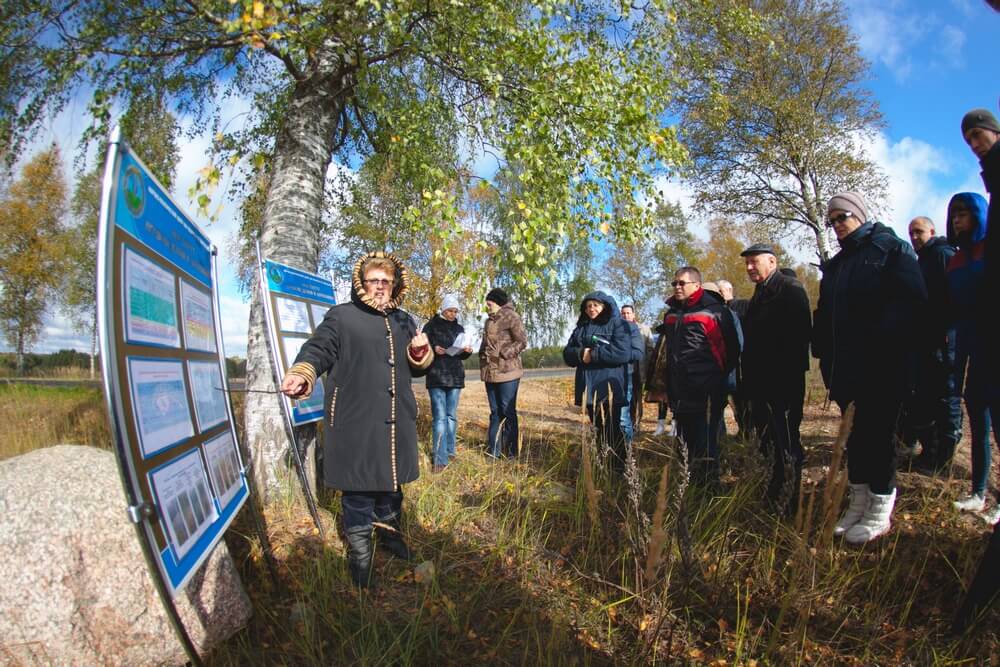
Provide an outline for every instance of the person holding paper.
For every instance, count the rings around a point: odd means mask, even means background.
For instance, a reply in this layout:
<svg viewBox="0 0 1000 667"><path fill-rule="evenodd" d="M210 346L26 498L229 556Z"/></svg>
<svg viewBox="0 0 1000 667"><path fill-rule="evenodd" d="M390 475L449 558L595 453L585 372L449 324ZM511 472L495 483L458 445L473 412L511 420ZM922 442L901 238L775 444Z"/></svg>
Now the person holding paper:
<svg viewBox="0 0 1000 667"><path fill-rule="evenodd" d="M424 375L435 357L425 334L418 331L410 315L399 308L407 291L407 271L397 257L379 251L361 257L354 267L351 300L331 308L310 339L304 344L281 384L281 392L296 400L311 395L317 378L326 372L323 482L327 487L341 490L344 527L347 539L349 568L352 580L361 589L372 584L372 526L378 530L378 544L400 558L408 560L411 554L401 534L402 484L415 480L419 476L416 421L417 409L411 378Z"/></svg>
<svg viewBox="0 0 1000 667"><path fill-rule="evenodd" d="M462 361L470 356L472 349L466 339L464 328L457 320L459 309L459 300L453 295L445 295L439 312L422 328L434 350L435 357L426 375L426 384L432 409L433 472L440 473L455 455L455 445L457 422L457 409L460 392L464 386L465 372Z"/></svg>

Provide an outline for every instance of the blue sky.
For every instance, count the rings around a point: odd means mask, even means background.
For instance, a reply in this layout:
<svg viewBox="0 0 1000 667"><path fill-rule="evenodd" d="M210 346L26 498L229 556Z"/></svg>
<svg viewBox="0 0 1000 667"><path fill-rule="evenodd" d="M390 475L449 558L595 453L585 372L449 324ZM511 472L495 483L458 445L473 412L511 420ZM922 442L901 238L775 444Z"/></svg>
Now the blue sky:
<svg viewBox="0 0 1000 667"><path fill-rule="evenodd" d="M857 48L873 64L867 85L879 103L887 125L868 148L870 156L887 172L890 182L888 209L882 217L902 235L910 218L921 214L942 222L948 199L956 192L972 190L984 194L977 161L963 141L959 127L962 114L974 107L986 107L996 113L1000 88L1000 69L997 65L1000 40L1000 15L980 0L847 0L845 4L855 40L843 48ZM226 203L220 220L210 225L197 218L185 192L208 161L209 137L202 137L183 144L174 199L198 221L219 248L223 333L227 355L245 355L248 308L239 294L226 249L235 230L234 205ZM63 113L48 122L36 138L35 145L42 148L54 140L60 144L67 162L67 178L72 179L71 163L76 141L85 126L84 104L76 101ZM86 350L89 342L74 332L57 312L48 316L46 330L35 351L44 352L67 348ZM682 183L668 182L660 184L668 197L684 204L691 202L691 189ZM229 100L227 111L233 118L243 112Z"/></svg>

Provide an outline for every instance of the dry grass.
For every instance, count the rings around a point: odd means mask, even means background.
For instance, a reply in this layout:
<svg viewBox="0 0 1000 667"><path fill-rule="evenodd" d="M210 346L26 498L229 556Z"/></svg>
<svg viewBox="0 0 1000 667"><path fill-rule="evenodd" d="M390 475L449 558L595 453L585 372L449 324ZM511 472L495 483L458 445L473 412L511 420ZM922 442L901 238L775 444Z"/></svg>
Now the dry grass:
<svg viewBox="0 0 1000 667"><path fill-rule="evenodd" d="M805 421L806 468L802 507L794 520L777 520L762 501L766 480L755 442L724 439L722 489L713 493L686 483L685 462L668 438L651 438L652 416L635 444L634 488L613 474L581 429L581 415L572 407L569 380L525 380L519 398L523 443L519 460L494 462L482 455L487 411L481 385L469 385L460 403L459 458L441 474L433 475L425 452L422 478L406 488L404 528L418 561L433 563L433 575L380 553L375 561L380 584L372 593L360 594L348 584L343 549L333 530L325 544L316 534L305 510L291 502L267 508L268 529L278 563L278 581L271 582L246 516L226 538L239 563L256 612L250 627L206 658L210 665L710 664L995 664L1000 654L997 610L982 620L978 637L953 638L945 630L982 551L987 528L979 519L954 513L949 504L965 485L964 479L936 479L900 472L900 499L891 533L862 549L826 537L841 504L842 484L833 450L840 419L836 411L824 411L814 397ZM0 393L0 414L30 418L30 400ZM425 394L419 387L421 443L430 441ZM71 413L70 401L44 399L46 415ZM336 519L340 504L330 496L323 500L328 515ZM24 434L8 427L7 439ZM99 401L90 407L103 418Z"/></svg>

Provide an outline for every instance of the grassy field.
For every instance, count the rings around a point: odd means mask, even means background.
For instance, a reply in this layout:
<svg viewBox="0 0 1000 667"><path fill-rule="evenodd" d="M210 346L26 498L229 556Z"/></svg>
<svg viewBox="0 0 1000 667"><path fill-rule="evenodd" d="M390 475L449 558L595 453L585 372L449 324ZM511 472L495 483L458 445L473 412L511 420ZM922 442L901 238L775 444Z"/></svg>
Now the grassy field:
<svg viewBox="0 0 1000 667"><path fill-rule="evenodd" d="M851 548L828 535L840 509L843 485L834 451L840 415L811 401L803 430L807 454L804 505L795 520L777 520L761 500L766 475L754 443L729 437L724 441L722 489L712 494L685 484L685 463L669 438L652 438L649 418L635 444L636 464L623 478L610 473L580 414L570 406L570 380L525 380L519 399L523 440L520 459L495 463L481 455L487 411L481 385L471 385L461 396L459 458L442 473L432 476L426 456L421 479L405 488L405 531L417 558L410 564L377 554L378 588L360 594L347 583L345 553L333 529L323 543L303 508L290 500L267 508L268 531L278 565L278 582L271 581L245 515L227 537L256 610L251 625L205 660L211 665L709 664L713 665L794 664L997 664L1000 653L995 610L981 620L979 636L949 637L946 627L985 545L986 524L974 516L957 514L949 504L964 488L966 471L957 465L951 480L899 473L900 497L891 534L864 548ZM97 392L0 388L1 458L54 442L100 443L108 437ZM430 440L425 393L419 387L421 443ZM323 497L324 513L336 521L340 503ZM967 462L967 449L956 460Z"/></svg>

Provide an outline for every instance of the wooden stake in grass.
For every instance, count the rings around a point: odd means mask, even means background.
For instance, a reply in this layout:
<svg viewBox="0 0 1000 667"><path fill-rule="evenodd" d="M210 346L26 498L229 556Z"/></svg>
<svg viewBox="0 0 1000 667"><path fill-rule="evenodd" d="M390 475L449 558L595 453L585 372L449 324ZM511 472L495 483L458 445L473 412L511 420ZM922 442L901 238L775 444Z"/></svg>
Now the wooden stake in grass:
<svg viewBox="0 0 1000 667"><path fill-rule="evenodd" d="M822 513L823 520L820 526L820 541L818 546L825 546L831 542L835 525L841 502L847 487L847 471L841 471L841 463L848 439L852 430L855 411L855 406L852 401L843 413L837 438L835 442L823 496Z"/></svg>
<svg viewBox="0 0 1000 667"><path fill-rule="evenodd" d="M664 528L664 521L667 505L667 493L669 474L669 461L664 464L659 483L651 533L648 545L644 576L644 584L649 584L653 579L657 568L660 562L666 541L666 532Z"/></svg>
<svg viewBox="0 0 1000 667"><path fill-rule="evenodd" d="M588 513L592 526L598 526L599 519L597 493L594 483L589 442L585 436L582 443L582 464L583 468L584 484L587 500L587 507Z"/></svg>

